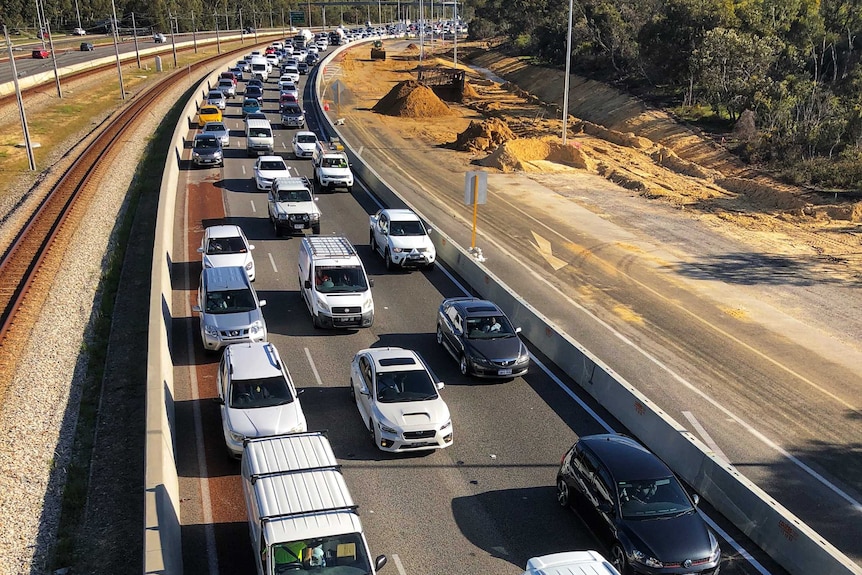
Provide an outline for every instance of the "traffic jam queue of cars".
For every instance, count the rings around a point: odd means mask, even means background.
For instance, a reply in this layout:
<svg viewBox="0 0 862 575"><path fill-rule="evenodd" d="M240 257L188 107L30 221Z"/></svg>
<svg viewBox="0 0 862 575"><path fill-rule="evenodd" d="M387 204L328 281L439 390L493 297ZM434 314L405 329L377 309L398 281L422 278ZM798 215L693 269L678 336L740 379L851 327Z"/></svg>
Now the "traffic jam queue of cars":
<svg viewBox="0 0 862 575"><path fill-rule="evenodd" d="M254 248L238 225L207 226L201 242L202 270L194 312L200 316L200 335L204 350L221 354L216 381L226 451L242 461L243 486L258 574L305 572L374 573L387 562L383 555L372 562L356 509L324 433L309 432L298 392L285 361L269 339L261 301L255 290ZM355 247L345 236L319 236L322 215L313 192L338 187L352 190L353 181L346 155L337 143L320 142L305 126L299 98L297 64L308 57L288 40L271 44L264 54L255 52L224 74L199 111L199 132L192 141L193 166L224 166L222 151L231 141L223 117L224 101L238 97L238 79L247 78L243 106L247 154L255 157L254 188L267 194L268 214L275 236L301 233L297 264L300 294L315 329L371 328L374 321L373 284ZM595 551L563 552L529 559L524 575L600 574L718 574L721 554L716 538L697 511L698 501L660 459L631 438L620 435L583 436L563 457L555 478L558 503L606 528L601 535L610 552L607 560ZM449 409L441 394L444 386L417 351L395 347L359 349L349 365L349 392L374 447L384 452L412 452L442 449L453 445L454 431ZM464 377L511 379L528 373L531 357L515 326L494 302L471 297L444 298L436 311L436 342L452 357ZM387 270L433 269L437 259L430 228L411 210L383 208L369 217L369 242L373 253L382 258ZM260 110L266 84L278 85L281 124L296 130L291 140L294 159L311 158L316 171L313 180L296 175L274 151L272 126ZM326 36L306 34L301 44L326 50ZM333 517L324 524L307 520L322 513ZM320 502L308 494L326 492L332 500ZM325 172L343 164L344 175ZM276 77L271 71L280 64L284 73Z"/></svg>

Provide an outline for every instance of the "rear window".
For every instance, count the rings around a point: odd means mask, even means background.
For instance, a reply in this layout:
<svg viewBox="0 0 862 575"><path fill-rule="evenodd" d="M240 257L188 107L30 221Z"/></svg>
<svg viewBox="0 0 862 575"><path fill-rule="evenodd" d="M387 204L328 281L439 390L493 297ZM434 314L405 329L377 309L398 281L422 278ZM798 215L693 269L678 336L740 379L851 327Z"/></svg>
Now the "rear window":
<svg viewBox="0 0 862 575"><path fill-rule="evenodd" d="M219 112L218 108L214 107L202 107L200 111L201 114L210 115L214 114L218 114Z"/></svg>

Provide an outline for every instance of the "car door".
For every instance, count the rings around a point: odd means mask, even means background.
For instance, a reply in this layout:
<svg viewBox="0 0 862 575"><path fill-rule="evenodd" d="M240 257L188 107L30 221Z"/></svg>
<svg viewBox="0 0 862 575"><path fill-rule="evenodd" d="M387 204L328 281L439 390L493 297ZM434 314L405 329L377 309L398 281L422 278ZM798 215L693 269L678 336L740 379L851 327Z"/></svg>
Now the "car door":
<svg viewBox="0 0 862 575"><path fill-rule="evenodd" d="M593 477L594 477L593 485L594 495L597 502L596 509L601 521L603 527L608 535L615 539L616 535L617 515L619 511L617 503L616 491L613 480L610 474L604 466L600 465Z"/></svg>
<svg viewBox="0 0 862 575"><path fill-rule="evenodd" d="M228 366L230 353L229 351L225 351L221 358L217 378L217 390L219 399L221 420L226 431L227 428L226 407L229 400L229 370Z"/></svg>
<svg viewBox="0 0 862 575"><path fill-rule="evenodd" d="M363 422L367 425L371 416L371 406L373 390L373 372L370 359L366 354L362 354L354 364L354 370L351 378L358 409Z"/></svg>
<svg viewBox="0 0 862 575"><path fill-rule="evenodd" d="M387 245L388 239L384 230L387 229L388 223L388 219L385 213L379 212L373 229L376 249L382 256L385 252L385 246Z"/></svg>
<svg viewBox="0 0 862 575"><path fill-rule="evenodd" d="M445 323L443 333L444 339L444 343L457 358L463 352L464 346L462 339L463 335L463 328L464 324L463 319L455 307L450 305L444 311Z"/></svg>

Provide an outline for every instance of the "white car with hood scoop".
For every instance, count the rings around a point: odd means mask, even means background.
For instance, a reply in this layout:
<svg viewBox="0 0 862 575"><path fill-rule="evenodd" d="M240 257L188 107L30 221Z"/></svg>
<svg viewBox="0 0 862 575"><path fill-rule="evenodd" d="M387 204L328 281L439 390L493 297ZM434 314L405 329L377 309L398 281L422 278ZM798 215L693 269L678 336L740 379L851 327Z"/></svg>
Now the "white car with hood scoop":
<svg viewBox="0 0 862 575"><path fill-rule="evenodd" d="M382 451L397 452L431 450L449 447L453 441L452 422L448 406L438 393L445 385L435 378L420 355L415 351L394 347L364 349L358 352L351 363L350 390L373 444Z"/></svg>
<svg viewBox="0 0 862 575"><path fill-rule="evenodd" d="M369 239L371 248L384 258L387 269L391 270L395 268L421 268L428 269L433 268L436 258L436 250L429 236L430 231L413 211L406 209L382 209L370 217L369 223L370 227Z"/></svg>
<svg viewBox="0 0 862 575"><path fill-rule="evenodd" d="M245 439L303 432L307 431L306 419L290 374L273 344L268 341L229 345L225 350L220 363L217 378L218 399L226 445L231 455L238 458L242 455Z"/></svg>

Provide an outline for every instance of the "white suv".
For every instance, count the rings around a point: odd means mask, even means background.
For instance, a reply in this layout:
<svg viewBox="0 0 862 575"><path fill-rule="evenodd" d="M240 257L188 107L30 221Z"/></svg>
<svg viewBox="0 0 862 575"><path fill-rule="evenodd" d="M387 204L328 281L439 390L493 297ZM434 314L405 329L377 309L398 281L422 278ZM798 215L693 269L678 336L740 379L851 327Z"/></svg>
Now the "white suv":
<svg viewBox="0 0 862 575"><path fill-rule="evenodd" d="M268 342L229 345L226 349L221 360L217 377L217 385L224 437L229 453L236 458L242 457L244 439L308 431L306 419L291 377L273 344Z"/></svg>
<svg viewBox="0 0 862 575"><path fill-rule="evenodd" d="M395 268L420 268L429 269L433 268L436 258L436 250L429 236L430 231L415 213L408 209L383 209L369 217L371 248L383 257L388 270Z"/></svg>
<svg viewBox="0 0 862 575"><path fill-rule="evenodd" d="M573 552L564 552L531 558L526 565L526 570L523 575L594 575L598 574L609 575L619 575L618 571L596 551L577 551Z"/></svg>
<svg viewBox="0 0 862 575"><path fill-rule="evenodd" d="M233 266L241 266L246 272L250 281L255 281L255 266L251 251L255 248L250 243L240 227L235 225L217 225L206 228L202 239L201 246L197 251L202 254L202 264L204 269L209 268Z"/></svg>

